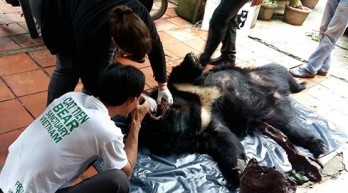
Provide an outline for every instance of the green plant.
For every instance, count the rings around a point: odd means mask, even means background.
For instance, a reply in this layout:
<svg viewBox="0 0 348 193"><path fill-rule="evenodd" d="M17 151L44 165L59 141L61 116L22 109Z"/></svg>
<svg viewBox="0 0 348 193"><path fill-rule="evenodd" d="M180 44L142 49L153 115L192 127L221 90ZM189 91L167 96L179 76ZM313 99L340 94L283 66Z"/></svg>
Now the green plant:
<svg viewBox="0 0 348 193"><path fill-rule="evenodd" d="M273 7L277 7L278 5L277 0L264 0L262 4L265 5Z"/></svg>
<svg viewBox="0 0 348 193"><path fill-rule="evenodd" d="M301 0L289 0L289 6L300 9L302 9L303 6Z"/></svg>
<svg viewBox="0 0 348 193"><path fill-rule="evenodd" d="M314 41L319 42L319 34L317 33L312 32L308 32L307 34L306 32L306 36L310 38L310 39Z"/></svg>

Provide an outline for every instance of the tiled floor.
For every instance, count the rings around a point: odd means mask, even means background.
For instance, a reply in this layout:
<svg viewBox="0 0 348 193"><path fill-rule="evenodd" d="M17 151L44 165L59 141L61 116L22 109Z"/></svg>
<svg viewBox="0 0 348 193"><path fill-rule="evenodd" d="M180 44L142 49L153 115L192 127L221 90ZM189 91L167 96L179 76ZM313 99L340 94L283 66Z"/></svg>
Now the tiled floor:
<svg viewBox="0 0 348 193"><path fill-rule="evenodd" d="M55 57L50 54L43 44L41 39L31 39L29 35L19 7L12 7L0 0L0 171L4 163L7 155L8 147L16 138L45 108L49 78L55 66ZM294 96L296 100L327 118L334 123L340 128L348 130L346 126L346 121L348 117L348 93L347 80L337 75L330 75L326 77L318 77L308 81L308 89ZM182 18L178 17L174 9L176 5L170 4L166 14L160 19L155 22L165 49L167 63L169 72L172 66L176 66L189 51L198 54L202 52L206 41L207 32L201 30ZM270 62L277 62L283 64L289 68L300 64L299 60L295 59L287 54L252 38L245 36L240 36L237 41L237 50L238 48L237 61L237 65L261 65ZM146 90L156 86L156 82L152 79L152 72L149 63L140 64L133 63L146 74ZM279 41L273 44L279 43L279 47L285 46L285 51L292 49L286 47L293 45ZM81 178L87 177L95 174L95 169L89 169ZM258 20L257 25L261 26L259 33L262 32L261 28L266 29L269 25ZM282 22L278 22L273 25L277 25L288 26ZM81 84L75 90L81 90ZM348 55L346 50L343 55ZM121 62L125 60L118 58ZM298 30L302 28L295 28ZM217 56L218 52L214 54Z"/></svg>

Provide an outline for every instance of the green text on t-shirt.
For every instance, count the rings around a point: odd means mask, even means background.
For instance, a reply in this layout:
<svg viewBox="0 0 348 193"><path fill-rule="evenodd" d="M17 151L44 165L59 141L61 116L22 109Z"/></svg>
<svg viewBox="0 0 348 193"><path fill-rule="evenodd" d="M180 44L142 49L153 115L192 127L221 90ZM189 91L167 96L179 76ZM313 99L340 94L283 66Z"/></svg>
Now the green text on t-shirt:
<svg viewBox="0 0 348 193"><path fill-rule="evenodd" d="M57 143L62 140L65 136L69 135L73 130L86 121L90 118L87 113L84 112L75 102L70 96L62 102L56 105L45 113L40 119L41 124L43 125L50 136L53 140Z"/></svg>
<svg viewBox="0 0 348 193"><path fill-rule="evenodd" d="M8 193L24 193L24 189L22 183L21 184L18 180L15 185L15 191L11 190L12 189L8 190Z"/></svg>

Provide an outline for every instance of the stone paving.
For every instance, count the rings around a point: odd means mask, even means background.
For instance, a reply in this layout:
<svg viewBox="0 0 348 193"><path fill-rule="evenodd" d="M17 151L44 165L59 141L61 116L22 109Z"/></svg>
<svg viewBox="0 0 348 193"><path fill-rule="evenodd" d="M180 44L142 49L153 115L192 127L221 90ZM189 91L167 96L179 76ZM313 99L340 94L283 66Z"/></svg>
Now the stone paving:
<svg viewBox="0 0 348 193"><path fill-rule="evenodd" d="M299 102L336 124L341 129L348 131L347 124L348 113L347 109L348 103L348 36L344 35L333 53L333 64L327 77L317 77L313 80L305 80L310 84L304 93L302 92L293 96ZM281 15L275 15L271 21L266 22L258 20L254 28L249 31L249 37L283 54L288 55L288 57L274 57L268 59L288 65L289 68L305 63L313 50L317 47L318 43L310 37L317 36L321 20L322 14L326 1L321 0L318 4L312 11L305 22L302 26L295 26L284 24ZM347 168L348 160L348 155L347 144L340 149L322 159L322 163L328 163L324 165L322 182L314 184L308 183L298 187L297 193L311 193L344 192L348 178Z"/></svg>
<svg viewBox="0 0 348 193"><path fill-rule="evenodd" d="M0 171L7 155L7 148L31 121L41 113L45 106L48 81L55 64L54 56L50 55L40 38L34 40L29 37L27 27L21 13L21 9L17 7L10 7L4 0L0 0L0 130ZM249 65L256 66L271 62L277 62L289 68L305 63L311 53L317 47L317 42L311 39L318 31L323 9L326 1L321 0L302 26L293 26L283 22L281 15L275 15L271 21L256 21L255 27L246 31L238 33L237 44L237 65ZM348 108L348 36L344 36L339 43L333 54L334 63L327 77L318 76L313 79L306 80L308 86L305 91L292 96L296 100L333 123L338 128L347 132ZM175 12L175 5L171 4L166 13L161 19L155 21L165 49L167 63L169 72L173 66L177 65L188 52L192 52L198 55L202 52L206 41L207 32L200 30L199 25L194 25L178 16ZM345 146L335 152L321 159L325 166L323 171L324 179L321 183L312 184L308 183L299 187L297 192L304 193L324 193L336 191L343 192L348 178L347 166L348 162L348 150ZM146 89L150 89L156 85L152 77L152 71L147 60L144 65L134 64L146 74ZM96 171L91 167L79 180L94 175ZM81 90L81 84L78 85L77 91ZM219 55L218 50L213 56Z"/></svg>

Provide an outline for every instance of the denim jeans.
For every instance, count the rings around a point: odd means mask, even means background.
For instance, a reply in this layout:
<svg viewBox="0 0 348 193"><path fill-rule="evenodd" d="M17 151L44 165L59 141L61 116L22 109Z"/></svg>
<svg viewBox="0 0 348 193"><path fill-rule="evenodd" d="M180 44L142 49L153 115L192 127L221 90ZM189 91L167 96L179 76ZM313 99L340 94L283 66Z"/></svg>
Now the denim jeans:
<svg viewBox="0 0 348 193"><path fill-rule="evenodd" d="M311 73L316 74L319 69L329 70L331 63L331 55L340 38L342 37L348 25L348 0L328 0L325 7L320 28L319 37L319 44L317 48L311 55L308 60L307 67L306 65L307 70Z"/></svg>

